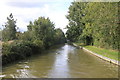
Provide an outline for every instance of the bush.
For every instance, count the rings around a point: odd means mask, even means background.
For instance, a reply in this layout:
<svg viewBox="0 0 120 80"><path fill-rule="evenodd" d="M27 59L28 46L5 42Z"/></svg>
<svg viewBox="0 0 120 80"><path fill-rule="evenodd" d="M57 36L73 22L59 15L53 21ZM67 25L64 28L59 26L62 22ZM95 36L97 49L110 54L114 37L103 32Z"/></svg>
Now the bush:
<svg viewBox="0 0 120 80"><path fill-rule="evenodd" d="M4 43L2 45L2 55L5 55L10 54L10 47L12 46L8 45L10 44Z"/></svg>
<svg viewBox="0 0 120 80"><path fill-rule="evenodd" d="M3 44L2 51L2 57L3 65L8 63L19 59L23 59L27 57L32 55L33 54L38 53L40 47L40 51L42 48L43 47L41 42L39 41L35 41L36 44L33 43L29 41L14 41L14 42L10 44L6 43ZM40 45L37 44L38 42L39 44Z"/></svg>
<svg viewBox="0 0 120 80"><path fill-rule="evenodd" d="M29 44L23 43L20 43L16 44L11 47L11 51L9 52L14 52L14 53L19 55L20 56L22 57L20 58L24 58L31 55L32 53L32 48L31 50L30 46L26 46Z"/></svg>
<svg viewBox="0 0 120 80"><path fill-rule="evenodd" d="M33 44L34 43L38 48L39 46L39 50L43 50L44 48L44 46L43 41L39 40L34 40Z"/></svg>

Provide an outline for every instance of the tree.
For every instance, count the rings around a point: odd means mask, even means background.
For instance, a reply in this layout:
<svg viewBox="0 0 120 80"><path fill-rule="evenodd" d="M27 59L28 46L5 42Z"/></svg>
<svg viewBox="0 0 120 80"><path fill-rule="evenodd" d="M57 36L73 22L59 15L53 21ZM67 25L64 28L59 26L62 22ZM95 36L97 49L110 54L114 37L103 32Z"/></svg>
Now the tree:
<svg viewBox="0 0 120 80"><path fill-rule="evenodd" d="M88 45L94 44L96 46L106 48L117 49L118 51L119 43L119 37L117 36L120 36L119 32L120 28L117 22L119 22L118 15L118 3L116 2L91 2L87 3L81 2L73 2L71 6L69 8L69 13L67 17L69 21L68 30L66 34L67 34L67 38L71 40L72 41L77 41L82 42Z"/></svg>
<svg viewBox="0 0 120 80"><path fill-rule="evenodd" d="M85 23L83 23L82 18L83 16L84 18L84 14L83 10L85 7L86 3L74 2L71 3L73 4L69 7L69 11L67 16L66 16L69 21L69 24L67 26L68 29L66 33L67 37L70 41L77 41L79 36L81 35L84 28Z"/></svg>
<svg viewBox="0 0 120 80"><path fill-rule="evenodd" d="M66 41L66 40L65 36L63 32L60 28L56 28L58 29L55 29L55 37L54 35L55 39L54 37L55 40L54 40L56 44L65 43Z"/></svg>
<svg viewBox="0 0 120 80"><path fill-rule="evenodd" d="M28 28L29 35L30 34L33 36L31 37L33 42L35 41L36 42L41 42L42 41L46 49L47 48L48 48L53 45L56 44L60 43L65 42L65 36L61 29L55 29L54 27L54 23L49 20L51 19L43 17L40 17L33 22L34 23L30 22L31 23L27 26Z"/></svg>
<svg viewBox="0 0 120 80"><path fill-rule="evenodd" d="M16 22L13 17L12 12L9 16L8 18L7 16L7 21L4 26L4 28L2 34L3 41L13 40L16 39Z"/></svg>

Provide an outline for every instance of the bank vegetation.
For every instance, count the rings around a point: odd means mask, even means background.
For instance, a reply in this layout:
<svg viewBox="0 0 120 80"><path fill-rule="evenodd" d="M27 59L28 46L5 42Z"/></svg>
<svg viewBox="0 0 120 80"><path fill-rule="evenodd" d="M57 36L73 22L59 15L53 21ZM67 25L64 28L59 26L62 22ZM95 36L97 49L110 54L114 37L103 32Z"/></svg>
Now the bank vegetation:
<svg viewBox="0 0 120 80"><path fill-rule="evenodd" d="M120 50L120 15L119 17L120 11L120 3L116 2L72 2L71 6L69 8L68 15L66 16L69 21L69 25L68 23L67 28L68 29L66 33L67 37L71 42L75 42L79 44L85 45L89 46L88 45L90 46L85 48L87 48L96 52L96 51L101 54L107 55L111 55L111 57L115 59L118 58L118 53ZM104 49L111 50L112 50L112 52L104 50ZM100 50L103 49L102 51ZM113 57L112 56L113 55Z"/></svg>
<svg viewBox="0 0 120 80"><path fill-rule="evenodd" d="M63 32L60 28L55 29L54 23L49 20L51 19L43 17L39 17L38 19L34 20L34 22L30 21L28 26L27 27L28 30L24 32L19 31L19 29L16 24L16 20L13 17L12 12L9 16L8 18L7 16L7 21L4 26L3 30L1 30L2 34L1 42L2 44L2 64L4 65L14 61L24 59L29 56L36 54L40 54L43 51L50 48L51 46L59 44L62 44L66 42L66 40L65 36Z"/></svg>

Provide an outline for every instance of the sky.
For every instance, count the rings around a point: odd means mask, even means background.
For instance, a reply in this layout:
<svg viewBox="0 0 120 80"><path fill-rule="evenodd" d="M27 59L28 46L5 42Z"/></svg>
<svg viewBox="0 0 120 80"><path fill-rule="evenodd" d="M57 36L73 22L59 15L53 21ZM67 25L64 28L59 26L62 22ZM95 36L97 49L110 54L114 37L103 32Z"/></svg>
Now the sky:
<svg viewBox="0 0 120 80"><path fill-rule="evenodd" d="M66 31L66 29L64 29L68 23L68 21L65 16L66 14L67 16L68 9L70 5L73 0L1 0L0 3L0 11L1 9L0 18L0 27L1 29L3 24L4 25L7 20L7 18L10 14L11 12L13 15L14 19L17 19L17 23L16 24L20 31L23 32L27 30L27 26L29 23L29 21L33 21L32 22L39 17L43 16L47 18L48 16L52 22L55 23L55 28L61 28L65 33Z"/></svg>

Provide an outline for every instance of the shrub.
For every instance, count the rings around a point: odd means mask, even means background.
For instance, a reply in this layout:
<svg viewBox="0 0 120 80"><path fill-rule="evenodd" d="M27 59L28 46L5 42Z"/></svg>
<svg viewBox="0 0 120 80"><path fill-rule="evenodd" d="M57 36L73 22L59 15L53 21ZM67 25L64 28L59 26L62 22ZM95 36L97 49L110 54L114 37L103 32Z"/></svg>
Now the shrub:
<svg viewBox="0 0 120 80"><path fill-rule="evenodd" d="M39 40L34 40L33 44L34 43L38 48L39 46L39 50L43 50L44 48L44 46L43 41Z"/></svg>
<svg viewBox="0 0 120 80"><path fill-rule="evenodd" d="M29 41L14 41L14 42L10 44L6 43L3 44L2 51L2 57L3 65L16 60L23 59L27 57L32 55L33 54L38 53L40 47L40 51L42 48L43 47L41 42L39 41L34 42L37 43L35 44ZM37 42L38 43L40 44L38 46Z"/></svg>

